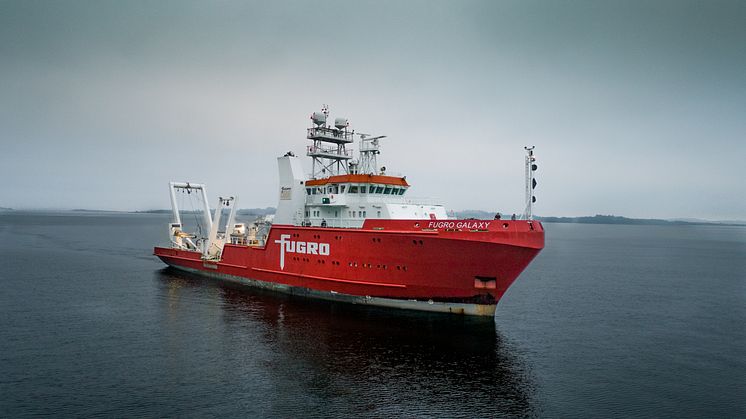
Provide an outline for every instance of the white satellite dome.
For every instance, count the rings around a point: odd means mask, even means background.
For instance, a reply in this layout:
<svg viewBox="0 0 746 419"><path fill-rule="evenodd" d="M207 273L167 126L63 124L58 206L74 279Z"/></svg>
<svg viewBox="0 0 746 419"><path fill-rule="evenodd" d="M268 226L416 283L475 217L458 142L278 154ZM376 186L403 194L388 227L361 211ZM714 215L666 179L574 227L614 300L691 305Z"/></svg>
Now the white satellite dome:
<svg viewBox="0 0 746 419"><path fill-rule="evenodd" d="M336 128L341 129L348 127L349 123L347 119L345 118L336 118L334 124Z"/></svg>
<svg viewBox="0 0 746 419"><path fill-rule="evenodd" d="M319 125L324 125L326 122L327 115L322 112L314 112L311 116L311 118L314 124Z"/></svg>

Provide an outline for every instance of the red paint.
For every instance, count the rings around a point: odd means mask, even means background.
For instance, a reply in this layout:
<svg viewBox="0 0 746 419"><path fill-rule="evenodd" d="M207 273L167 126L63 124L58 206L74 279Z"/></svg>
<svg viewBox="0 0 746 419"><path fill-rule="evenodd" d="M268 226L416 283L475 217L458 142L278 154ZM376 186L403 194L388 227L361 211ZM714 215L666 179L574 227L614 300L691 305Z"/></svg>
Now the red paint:
<svg viewBox="0 0 746 419"><path fill-rule="evenodd" d="M484 301L496 303L512 283L544 246L544 229L539 221L473 220L438 220L449 222L442 225L431 224L432 220L386 220L368 219L360 229L327 228L274 225L269 232L266 247L226 245L220 262L209 261L218 269L205 267L200 253L160 247L154 247L154 254L169 264L269 282L357 296L444 301ZM280 268L280 244L275 243L283 234L290 235L290 240L300 242L329 243L329 255L284 253L284 268Z"/></svg>

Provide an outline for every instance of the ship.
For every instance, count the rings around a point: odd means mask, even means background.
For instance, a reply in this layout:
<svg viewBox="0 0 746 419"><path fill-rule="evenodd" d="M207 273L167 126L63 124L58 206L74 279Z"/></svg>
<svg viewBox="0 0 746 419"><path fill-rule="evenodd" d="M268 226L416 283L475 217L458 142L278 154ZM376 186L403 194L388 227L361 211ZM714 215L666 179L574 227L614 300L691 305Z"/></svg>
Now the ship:
<svg viewBox="0 0 746 419"><path fill-rule="evenodd" d="M305 173L299 157L290 151L278 158L279 179L277 211L248 223L236 222L237 196L218 197L218 207L211 211L205 184L175 181L168 184L173 217L168 226L169 245L154 247L154 254L170 267L215 279L311 298L382 307L477 316L494 316L498 303L511 285L544 247L544 229L540 221L533 219L536 160L533 147L525 147L526 205L522 214L504 219L498 214L489 219L456 219L437 201L408 197L410 184L406 176L392 173L378 164L383 136L355 133L346 118L335 118L332 125L327 106L311 114L307 135L306 155L311 161L311 173ZM188 233L182 222L183 203L179 205L180 195L198 201L198 209L188 212L194 216L196 229ZM354 155L352 148L357 139L358 154Z"/></svg>

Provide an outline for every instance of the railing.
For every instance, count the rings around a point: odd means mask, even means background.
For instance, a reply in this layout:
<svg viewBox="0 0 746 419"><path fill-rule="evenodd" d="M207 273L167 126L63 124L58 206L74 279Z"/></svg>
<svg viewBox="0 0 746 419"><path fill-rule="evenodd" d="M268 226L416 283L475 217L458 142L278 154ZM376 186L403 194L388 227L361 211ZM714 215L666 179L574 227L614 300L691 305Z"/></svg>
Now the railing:
<svg viewBox="0 0 746 419"><path fill-rule="evenodd" d="M345 194L314 194L306 197L306 203L309 205L321 205L342 206L347 205L348 200ZM328 202L324 202L324 198L328 199Z"/></svg>
<svg viewBox="0 0 746 419"><path fill-rule="evenodd" d="M325 225L321 225L322 220L315 218L311 221L305 219L305 224L301 224L301 226L317 227L342 228L361 228L364 222L365 218L332 218L325 220ZM312 225L307 224L310 222Z"/></svg>
<svg viewBox="0 0 746 419"><path fill-rule="evenodd" d="M404 200L406 204L415 205L427 205L431 206L442 205L442 204L437 198L427 197L408 197Z"/></svg>
<svg viewBox="0 0 746 419"><path fill-rule="evenodd" d="M310 139L342 143L351 143L354 139L354 133L343 130L339 130L335 128L319 127L313 127L307 129L307 138Z"/></svg>
<svg viewBox="0 0 746 419"><path fill-rule="evenodd" d="M362 152L367 152L378 151L380 150L380 146L367 145L363 145L359 147L359 151Z"/></svg>
<svg viewBox="0 0 746 419"><path fill-rule="evenodd" d="M410 197L395 195L367 194L328 193L326 194L315 194L306 196L306 203L309 205L323 205L340 206L366 204L401 204L430 206L443 205L439 199L430 197ZM325 197L329 202L324 202Z"/></svg>
<svg viewBox="0 0 746 419"><path fill-rule="evenodd" d="M344 158L352 158L352 150L345 150L340 152L336 147L326 147L316 146L310 145L312 146L307 146L307 156L330 156Z"/></svg>

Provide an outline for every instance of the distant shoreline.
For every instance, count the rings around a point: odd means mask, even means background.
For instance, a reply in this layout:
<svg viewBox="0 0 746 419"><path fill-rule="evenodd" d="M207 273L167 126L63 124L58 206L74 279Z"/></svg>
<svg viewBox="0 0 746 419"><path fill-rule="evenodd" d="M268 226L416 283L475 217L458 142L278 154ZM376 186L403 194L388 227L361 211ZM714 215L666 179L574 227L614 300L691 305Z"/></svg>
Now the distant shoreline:
<svg viewBox="0 0 746 419"><path fill-rule="evenodd" d="M643 219L629 218L620 216L604 215L597 215L593 216L569 217L534 217L542 222L555 223L595 224L638 225L708 225L731 226L746 226L746 222L727 222L700 220L694 221L676 220L654 219Z"/></svg>
<svg viewBox="0 0 746 419"><path fill-rule="evenodd" d="M599 215L590 216L566 217L544 216L534 216L537 220L549 223L586 224L629 225L668 225L672 226L689 225L746 226L746 221L735 220L717 221L694 219L653 219L631 218L613 215ZM4 207L0 207L0 212L60 212L122 214L171 214L171 209L162 209L131 211L103 210L93 209L74 209L70 210L50 209L41 209L23 210ZM496 213L482 210L463 210L450 213L460 219L474 218L479 219L493 219ZM275 213L275 208L271 207L264 208L237 209L237 215L261 216ZM501 214L503 219L510 219L512 214ZM192 213L189 211L182 211L182 213Z"/></svg>
<svg viewBox="0 0 746 419"><path fill-rule="evenodd" d="M534 216L534 218L540 221L550 223L594 224L633 225L711 225L734 226L746 226L746 221L735 220L721 221L716 221L693 219L673 219L669 220L663 219L652 219L630 218L621 216L609 215L597 215L591 216L565 217L543 216ZM459 218L477 218L482 219L493 218L496 213L477 210L454 211L454 214ZM512 214L501 214L503 219L510 219Z"/></svg>

